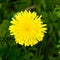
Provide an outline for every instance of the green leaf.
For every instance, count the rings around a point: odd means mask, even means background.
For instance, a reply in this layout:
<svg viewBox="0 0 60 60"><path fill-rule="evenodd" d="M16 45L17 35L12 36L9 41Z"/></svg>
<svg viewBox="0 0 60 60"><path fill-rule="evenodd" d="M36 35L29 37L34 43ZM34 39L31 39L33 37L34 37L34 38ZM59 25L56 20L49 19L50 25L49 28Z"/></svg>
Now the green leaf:
<svg viewBox="0 0 60 60"><path fill-rule="evenodd" d="M5 59L10 60L20 60L17 58L22 58L18 55L21 55L19 54L23 52L20 52L20 49L22 48L19 48L15 46L15 47L10 48L6 54L6 56L7 58Z"/></svg>
<svg viewBox="0 0 60 60"><path fill-rule="evenodd" d="M0 24L0 37L3 38L7 32L8 30L9 24L9 20L3 20L3 22L4 23Z"/></svg>
<svg viewBox="0 0 60 60"><path fill-rule="evenodd" d="M49 24L48 28L49 26L48 30L49 28L49 32L47 33L51 34L53 30L53 28L52 24Z"/></svg>
<svg viewBox="0 0 60 60"><path fill-rule="evenodd" d="M2 57L0 57L0 60L2 60Z"/></svg>
<svg viewBox="0 0 60 60"><path fill-rule="evenodd" d="M58 53L60 54L60 50Z"/></svg>
<svg viewBox="0 0 60 60"><path fill-rule="evenodd" d="M58 5L57 4L53 12L53 14L55 14L59 19L60 17L60 6Z"/></svg>
<svg viewBox="0 0 60 60"><path fill-rule="evenodd" d="M58 32L58 36L60 37L60 29Z"/></svg>
<svg viewBox="0 0 60 60"><path fill-rule="evenodd" d="M46 9L46 5L45 0L40 0L40 2L44 9Z"/></svg>
<svg viewBox="0 0 60 60"><path fill-rule="evenodd" d="M31 2L31 0L21 0L19 1L14 3L14 7L15 11L19 11L24 10L28 7L30 6Z"/></svg>
<svg viewBox="0 0 60 60"><path fill-rule="evenodd" d="M0 42L0 55L3 56L6 52L8 48L6 42L4 41L2 42Z"/></svg>
<svg viewBox="0 0 60 60"><path fill-rule="evenodd" d="M60 5L60 0L55 0L55 4L58 5Z"/></svg>
<svg viewBox="0 0 60 60"><path fill-rule="evenodd" d="M2 7L2 3L0 3L0 10Z"/></svg>
<svg viewBox="0 0 60 60"><path fill-rule="evenodd" d="M53 10L55 2L55 0L45 0L46 4L46 7L48 11L49 11Z"/></svg>
<svg viewBox="0 0 60 60"><path fill-rule="evenodd" d="M36 10L38 13L39 15L41 12L41 11L46 9L46 7L45 0L34 0L35 3L33 4L36 6Z"/></svg>
<svg viewBox="0 0 60 60"><path fill-rule="evenodd" d="M57 42L60 43L60 41Z"/></svg>
<svg viewBox="0 0 60 60"><path fill-rule="evenodd" d="M60 60L60 54L58 57L57 56L55 60Z"/></svg>
<svg viewBox="0 0 60 60"><path fill-rule="evenodd" d="M59 49L60 45L57 45L57 49L58 47Z"/></svg>
<svg viewBox="0 0 60 60"><path fill-rule="evenodd" d="M55 60L55 58L51 56L49 56L49 60Z"/></svg>

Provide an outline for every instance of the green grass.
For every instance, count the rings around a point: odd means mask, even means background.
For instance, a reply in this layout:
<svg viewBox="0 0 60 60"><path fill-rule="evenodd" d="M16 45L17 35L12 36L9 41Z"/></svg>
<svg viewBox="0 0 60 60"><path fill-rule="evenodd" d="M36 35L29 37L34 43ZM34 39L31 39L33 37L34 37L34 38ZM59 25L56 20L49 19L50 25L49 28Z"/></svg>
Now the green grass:
<svg viewBox="0 0 60 60"><path fill-rule="evenodd" d="M0 60L60 60L60 0L0 0ZM37 44L31 47L30 46L28 47L22 46L15 43L14 36L10 36L10 34L8 30L8 26L9 27L12 16L17 12L22 11L26 10L25 9L32 11L38 12L37 13L38 15L42 15L42 21L47 24L47 29L48 27L47 34L45 34L45 36L42 42L40 42Z"/></svg>

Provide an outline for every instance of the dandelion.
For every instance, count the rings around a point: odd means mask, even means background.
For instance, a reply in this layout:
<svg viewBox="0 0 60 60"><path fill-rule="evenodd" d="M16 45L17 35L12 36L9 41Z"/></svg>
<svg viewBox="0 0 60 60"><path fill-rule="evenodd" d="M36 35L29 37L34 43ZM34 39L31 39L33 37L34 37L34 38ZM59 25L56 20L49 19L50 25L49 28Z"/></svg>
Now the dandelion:
<svg viewBox="0 0 60 60"><path fill-rule="evenodd" d="M18 12L17 15L16 13L12 19L13 20L9 22L13 25L10 25L9 27L10 33L12 36L13 34L16 42L17 43L21 45L30 46L32 46L43 40L44 34L45 33L46 33L47 28L45 26L47 25L42 23L44 22L42 21L41 20L41 15L40 17L38 16L37 16L36 12L32 12L32 13L29 11L24 10L26 11L22 12L24 11Z"/></svg>

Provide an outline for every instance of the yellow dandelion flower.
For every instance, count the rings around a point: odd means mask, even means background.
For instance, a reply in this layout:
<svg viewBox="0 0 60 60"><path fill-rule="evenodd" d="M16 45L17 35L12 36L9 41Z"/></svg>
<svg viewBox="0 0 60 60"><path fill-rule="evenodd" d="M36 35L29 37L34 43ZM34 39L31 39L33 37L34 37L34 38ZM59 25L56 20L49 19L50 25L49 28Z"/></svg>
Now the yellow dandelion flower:
<svg viewBox="0 0 60 60"><path fill-rule="evenodd" d="M38 42L43 40L44 34L45 33L46 33L47 28L45 26L47 25L42 23L44 22L42 21L41 20L41 15L39 18L36 13L37 12L33 12L31 13L30 11L26 11L26 9L23 13L22 11L20 12L19 12L16 14L15 15L12 19L12 20L13 21L9 22L13 24L9 26L9 28L11 35L14 35L16 43L27 46L31 45L32 46L38 43Z"/></svg>

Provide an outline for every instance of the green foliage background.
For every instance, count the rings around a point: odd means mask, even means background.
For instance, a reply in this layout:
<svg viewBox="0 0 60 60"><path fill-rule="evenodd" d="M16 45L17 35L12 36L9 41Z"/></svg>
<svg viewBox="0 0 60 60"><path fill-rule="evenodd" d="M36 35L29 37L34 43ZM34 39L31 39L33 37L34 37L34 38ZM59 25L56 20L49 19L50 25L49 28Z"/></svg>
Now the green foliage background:
<svg viewBox="0 0 60 60"><path fill-rule="evenodd" d="M0 60L60 60L60 0L0 0ZM42 15L43 16L42 18L43 22L47 24L47 28L48 28L47 34L45 34L45 36L42 42L40 42L37 44L31 47L30 46L28 47L23 46L19 45L16 44L13 36L10 36L10 34L8 30L8 28L10 24L11 19L14 14L19 11L24 11L25 9L30 10L33 12L34 11L36 11L38 15Z"/></svg>

